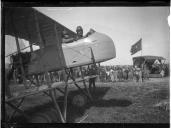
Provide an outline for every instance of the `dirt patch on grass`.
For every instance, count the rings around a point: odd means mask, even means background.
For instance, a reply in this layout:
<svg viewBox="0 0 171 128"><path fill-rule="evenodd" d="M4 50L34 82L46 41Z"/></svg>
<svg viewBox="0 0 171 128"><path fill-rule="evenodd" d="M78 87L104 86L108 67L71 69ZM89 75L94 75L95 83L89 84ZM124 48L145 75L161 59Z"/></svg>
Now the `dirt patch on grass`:
<svg viewBox="0 0 171 128"><path fill-rule="evenodd" d="M97 107L94 109L89 108L91 109L89 110L90 116L83 122L87 123L91 123L93 119L96 123L104 123L102 122L109 123L169 123L170 118L169 116L169 112L154 107L155 104L163 100L168 100L169 102L169 81L167 80L160 82L159 80L155 81L155 78L153 82L152 79L150 82L146 81L140 85L134 82L122 83L121 85L118 83L115 84L111 83L111 88L106 94L103 98L106 99L115 99L115 104L114 106L104 107L101 111L101 107ZM131 104L124 106L115 105L119 104L117 103L116 99L123 99L127 101L131 102ZM90 113L93 112L93 115ZM100 117L99 115L100 112Z"/></svg>

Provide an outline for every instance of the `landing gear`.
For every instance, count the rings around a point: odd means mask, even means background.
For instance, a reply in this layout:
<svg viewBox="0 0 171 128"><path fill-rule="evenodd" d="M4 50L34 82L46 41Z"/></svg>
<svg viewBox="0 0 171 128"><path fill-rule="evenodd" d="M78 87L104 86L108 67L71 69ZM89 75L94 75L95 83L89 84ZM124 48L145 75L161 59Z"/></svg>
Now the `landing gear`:
<svg viewBox="0 0 171 128"><path fill-rule="evenodd" d="M59 123L60 122L59 119L56 118L57 116L56 117L57 113L54 109L49 109L51 110L42 111L44 112L39 112L35 114L32 115L30 119L30 120L27 121L30 123Z"/></svg>

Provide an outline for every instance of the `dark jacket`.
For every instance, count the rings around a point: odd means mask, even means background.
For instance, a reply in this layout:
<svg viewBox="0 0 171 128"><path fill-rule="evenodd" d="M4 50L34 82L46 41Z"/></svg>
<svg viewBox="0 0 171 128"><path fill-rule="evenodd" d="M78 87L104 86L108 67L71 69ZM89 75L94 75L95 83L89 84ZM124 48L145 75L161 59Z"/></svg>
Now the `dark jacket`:
<svg viewBox="0 0 171 128"><path fill-rule="evenodd" d="M92 67L94 68L90 68L88 72L88 75L97 75L97 71L96 68Z"/></svg>

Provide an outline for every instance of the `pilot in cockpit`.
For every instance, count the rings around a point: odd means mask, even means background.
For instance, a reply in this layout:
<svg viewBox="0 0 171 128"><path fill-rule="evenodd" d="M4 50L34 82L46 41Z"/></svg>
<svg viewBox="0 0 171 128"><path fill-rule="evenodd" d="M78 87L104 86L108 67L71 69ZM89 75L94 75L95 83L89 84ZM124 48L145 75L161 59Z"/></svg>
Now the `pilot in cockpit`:
<svg viewBox="0 0 171 128"><path fill-rule="evenodd" d="M82 39L83 37L83 28L81 26L77 26L76 31L77 35L76 36L76 40Z"/></svg>
<svg viewBox="0 0 171 128"><path fill-rule="evenodd" d="M84 37L83 34L83 28L81 26L77 26L76 31L76 37L75 38L69 37L69 36L66 30L65 29L62 33L62 43L71 43L71 42L79 40L87 37L95 32L95 30L91 29L89 31Z"/></svg>
<svg viewBox="0 0 171 128"><path fill-rule="evenodd" d="M76 39L77 40L88 37L90 35L94 33L95 31L96 30L90 29L89 31L84 37L83 34L83 30L81 26L77 26L76 30L77 34Z"/></svg>

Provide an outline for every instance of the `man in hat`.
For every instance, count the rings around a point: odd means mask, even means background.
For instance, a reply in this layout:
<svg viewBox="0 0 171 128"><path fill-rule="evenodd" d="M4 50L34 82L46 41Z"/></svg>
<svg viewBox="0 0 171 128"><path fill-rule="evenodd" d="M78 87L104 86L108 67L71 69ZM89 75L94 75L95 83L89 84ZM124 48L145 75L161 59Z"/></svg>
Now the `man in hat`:
<svg viewBox="0 0 171 128"><path fill-rule="evenodd" d="M77 26L76 31L77 35L76 36L76 40L82 39L83 37L83 28L81 26Z"/></svg>

